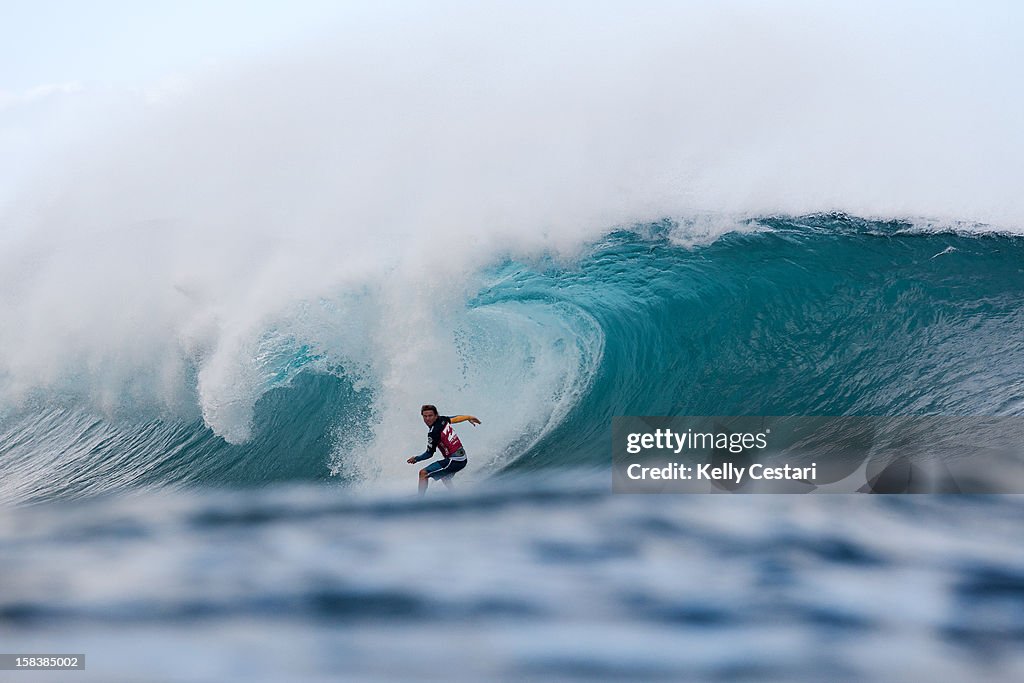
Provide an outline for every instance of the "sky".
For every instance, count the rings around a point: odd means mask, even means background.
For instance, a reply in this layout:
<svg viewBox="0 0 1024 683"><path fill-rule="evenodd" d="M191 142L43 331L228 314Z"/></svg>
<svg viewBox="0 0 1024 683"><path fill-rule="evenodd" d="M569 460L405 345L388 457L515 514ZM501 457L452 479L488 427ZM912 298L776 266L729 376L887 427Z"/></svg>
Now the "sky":
<svg viewBox="0 0 1024 683"><path fill-rule="evenodd" d="M158 97L160 93L178 88L192 75L216 67L225 68L271 55L306 40L321 40L345 21L345 13L353 10L331 0L299 0L287 2L264 0L148 0L141 2L54 0L0 0L0 204L13 196L20 181L30 176L61 146L85 134L104 116L112 97Z"/></svg>
<svg viewBox="0 0 1024 683"><path fill-rule="evenodd" d="M278 48L303 37L316 34L342 15L341 3L324 0L301 0L294 2L259 0L148 0L144 2L45 0L35 2L6 0L1 4L3 20L0 24L0 90L21 94L43 84L75 82L92 86L138 84L163 73L192 68L207 63L244 58Z"/></svg>
<svg viewBox="0 0 1024 683"><path fill-rule="evenodd" d="M223 82L252 80L263 64L292 69L316 45L340 46L342 57L373 53L373 48L344 49L367 38L366 26L380 30L385 48L372 59L456 60L451 85L460 97L457 80L472 84L491 98L496 113L543 93L494 90L493 75L473 65L474 51L505 62L495 75L503 77L516 70L531 80L560 71L575 73L573 85L596 103L646 81L672 59L681 69L664 80L666 88L687 77L698 92L730 102L730 112L699 114L689 124L709 125L709 147L717 157L787 108L805 116L848 92L850 102L871 97L879 106L819 117L811 126L831 126L823 141L773 142L763 136L737 164L747 169L765 162L769 144L786 145L805 161L834 142L855 139L839 128L851 123L862 139L845 145L844 154L867 156L874 128L884 132L907 157L920 152L905 145L932 134L936 144L920 144L932 152L948 141L957 143L950 164L977 178L991 156L1000 166L992 184L1019 170L1012 158L1020 141L1020 83L1024 50L1024 4L1002 1L979 3L933 2L882 3L785 1L588 3L339 2L328 0L150 0L144 1L0 0L0 210L65 158L74 143L99 139L103 126L131 116L133 108L178 95L207 76L221 74ZM404 50L403 40L432 32L444 37L421 43L424 51ZM922 177L936 167L929 154L918 156ZM720 120L741 117L742 107L753 113L735 125L719 125ZM806 121L778 131L814 133ZM786 91L808 97L805 107L785 99ZM961 164L977 137L984 150ZM989 205L1005 199L998 191L977 201ZM635 108L649 114L656 108L650 97ZM312 70L330 65L320 54L313 57ZM284 97L293 95L290 84L273 83ZM752 98L737 97L736 87L746 88ZM637 30L631 35L617 33L624 24ZM253 106L272 106L272 94ZM708 33L693 24L707 22Z"/></svg>

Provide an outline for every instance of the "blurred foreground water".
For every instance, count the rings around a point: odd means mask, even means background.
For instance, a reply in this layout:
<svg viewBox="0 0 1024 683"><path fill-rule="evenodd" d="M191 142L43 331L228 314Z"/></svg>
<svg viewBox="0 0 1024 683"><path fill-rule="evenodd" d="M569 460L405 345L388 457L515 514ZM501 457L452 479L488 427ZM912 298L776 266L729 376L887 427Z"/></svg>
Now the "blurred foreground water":
<svg viewBox="0 0 1024 683"><path fill-rule="evenodd" d="M1021 680L1024 676L1024 498L1016 496L851 496L612 495L607 474L585 471L500 478L452 492L433 488L422 501L404 493L361 493L331 485L282 486L250 491L207 490L139 494L5 509L0 516L0 652L86 654L85 672L2 673L2 680L92 681L549 680Z"/></svg>

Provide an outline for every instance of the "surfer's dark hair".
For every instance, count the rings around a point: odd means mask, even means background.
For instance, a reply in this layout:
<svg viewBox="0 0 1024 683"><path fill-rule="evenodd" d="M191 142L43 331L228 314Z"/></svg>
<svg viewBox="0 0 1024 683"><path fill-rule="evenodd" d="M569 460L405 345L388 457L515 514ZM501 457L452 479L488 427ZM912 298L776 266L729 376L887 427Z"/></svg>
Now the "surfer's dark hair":
<svg viewBox="0 0 1024 683"><path fill-rule="evenodd" d="M439 414L437 409L435 405L429 404L425 404L421 406L421 414L426 411L433 411L435 415Z"/></svg>

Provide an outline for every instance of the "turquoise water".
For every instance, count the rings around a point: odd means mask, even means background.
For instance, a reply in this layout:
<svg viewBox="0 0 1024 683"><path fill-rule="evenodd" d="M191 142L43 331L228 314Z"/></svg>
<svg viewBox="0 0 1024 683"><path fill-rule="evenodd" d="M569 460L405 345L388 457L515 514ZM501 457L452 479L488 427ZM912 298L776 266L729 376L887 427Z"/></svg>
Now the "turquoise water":
<svg viewBox="0 0 1024 683"><path fill-rule="evenodd" d="M923 230L903 222L873 222L840 215L749 220L742 229L702 243L683 225L669 221L611 233L573 258L542 257L498 262L478 275L479 286L448 319L461 365L444 378L446 392L464 403L450 406L453 412L482 412L488 428L470 433L493 436L476 448L476 476L553 467L607 465L610 455L609 424L614 415L1018 415L1024 412L1024 268L1024 238L997 234ZM374 379L347 372L344 358L326 358L281 327L269 331L256 366L266 378L254 403L251 439L229 444L199 418L126 408L100 415L74 394L43 394L0 423L0 499L13 502L164 486L231 486L303 481L406 481L404 476L351 466L362 452L382 450L372 427L379 418L381 391ZM386 446L398 462L419 451L421 437L414 406L400 406L404 420ZM506 420L522 431L494 435Z"/></svg>

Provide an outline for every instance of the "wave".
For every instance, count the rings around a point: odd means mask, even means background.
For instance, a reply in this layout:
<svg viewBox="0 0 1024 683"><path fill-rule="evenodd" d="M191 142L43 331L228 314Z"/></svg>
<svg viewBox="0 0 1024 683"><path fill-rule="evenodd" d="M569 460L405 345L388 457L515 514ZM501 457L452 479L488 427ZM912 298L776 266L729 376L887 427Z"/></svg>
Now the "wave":
<svg viewBox="0 0 1024 683"><path fill-rule="evenodd" d="M381 301L364 290L302 302L261 332L224 367L200 358L188 369L194 402L180 409L133 399L139 388L107 407L90 395L89 368L49 386L40 383L21 404L9 404L0 425L2 497L19 501L152 486L256 485L273 481L332 479L352 484L403 482L410 476L404 458L420 449L424 433L416 412L422 402L438 403L443 413L470 412L484 419L482 427L460 429L474 464L469 480L503 471L553 466L605 466L609 456L608 428L612 416L628 414L1013 415L1024 411L1019 389L1024 383L1023 239L1013 235L830 214L749 220L712 239L693 221L666 220L610 233L571 259L555 255L505 259L474 274L478 287L459 301L415 297L414 327L385 340L371 322ZM232 367L211 392L211 377Z"/></svg>
<svg viewBox="0 0 1024 683"><path fill-rule="evenodd" d="M669 4L634 13L611 5L492 7L448 3L413 9L398 23L384 9L352 6L329 44L294 45L259 59L182 74L182 87L156 100L82 89L92 123L52 138L65 141L0 209L0 423L18 444L52 427L64 453L79 453L77 435L92 419L117 432L97 452L144 450L147 463L174 448L178 435L136 444L140 429L177 430L203 444L202 481L245 481L326 476L381 482L408 475L400 455L423 439L414 408L424 402L488 417L485 429L462 430L485 473L535 462L600 461L606 448L602 424L615 412L1014 411L1017 270L1011 265L1023 219L1019 89L1007 88L1020 55L1003 13L971 6L930 12L926 26L904 9L781 5L770 10ZM153 481L177 482L187 475L157 467Z"/></svg>

